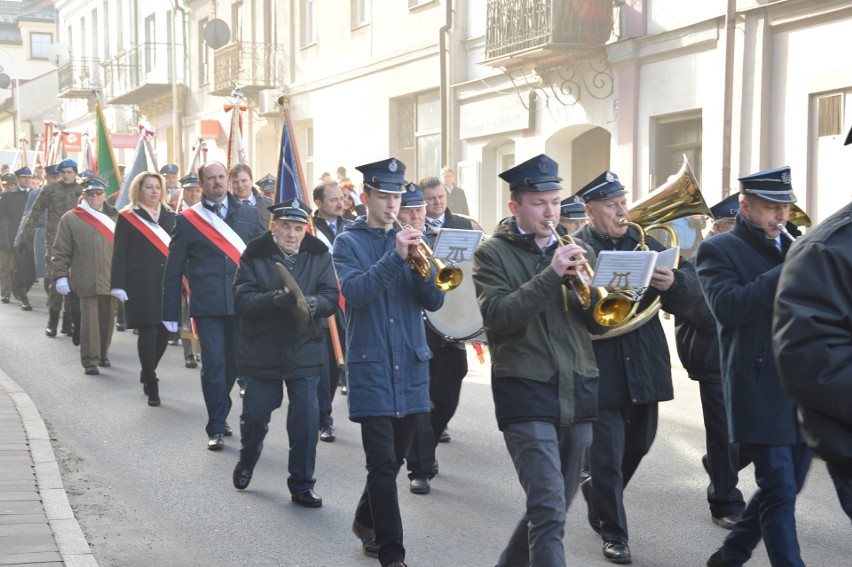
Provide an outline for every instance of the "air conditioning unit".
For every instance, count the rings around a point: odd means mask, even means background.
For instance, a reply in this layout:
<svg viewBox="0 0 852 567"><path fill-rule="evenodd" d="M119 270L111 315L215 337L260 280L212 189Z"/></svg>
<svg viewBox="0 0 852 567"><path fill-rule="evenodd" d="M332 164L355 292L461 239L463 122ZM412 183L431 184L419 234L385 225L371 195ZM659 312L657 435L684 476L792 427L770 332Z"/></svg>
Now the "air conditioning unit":
<svg viewBox="0 0 852 567"><path fill-rule="evenodd" d="M280 114L282 113L282 107L278 103L278 98L280 97L280 93L274 89L269 89L260 92L258 100L258 111L261 116L270 116Z"/></svg>

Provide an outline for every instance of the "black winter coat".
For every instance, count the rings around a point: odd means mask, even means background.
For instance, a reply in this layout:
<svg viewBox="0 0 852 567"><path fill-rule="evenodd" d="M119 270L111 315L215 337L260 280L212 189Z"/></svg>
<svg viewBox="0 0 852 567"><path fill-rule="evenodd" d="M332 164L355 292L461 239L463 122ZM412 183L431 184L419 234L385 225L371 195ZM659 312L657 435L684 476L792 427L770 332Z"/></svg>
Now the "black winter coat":
<svg viewBox="0 0 852 567"><path fill-rule="evenodd" d="M614 408L673 399L671 364L667 341L658 316L654 316L650 321L627 334L612 338L595 340L593 344L600 374L599 387L599 408ZM701 292L692 264L682 259L679 268L674 271L675 281L668 290L662 293L649 287L640 305L641 310L657 297L661 297L662 309L675 315L681 315L690 311L700 296ZM616 242L606 235L596 230L589 223L573 235L581 239L598 254L603 250L634 250L639 242L639 233L632 227ZM659 242L649 237L645 240L651 250L661 251L665 249Z"/></svg>
<svg viewBox="0 0 852 567"><path fill-rule="evenodd" d="M133 329L145 325L161 324L162 286L166 258L154 244L125 218L123 214L119 214L116 223L111 272L111 289L124 289L129 299L124 305L127 327ZM169 234L173 230L175 222L175 213L162 207L157 224ZM149 222L153 222L147 211L138 206L134 211Z"/></svg>
<svg viewBox="0 0 852 567"><path fill-rule="evenodd" d="M239 373L244 376L277 379L298 378L320 374L325 354L322 338L311 339L289 310L274 304L273 297L281 288L274 272L275 262L284 263L284 256L273 240L271 232L267 232L249 243L241 258L234 282L234 297L236 314L241 317L238 363ZM318 299L314 319L330 317L337 309L339 294L330 254L322 241L307 233L300 247L295 266L291 273L305 296L314 296Z"/></svg>
<svg viewBox="0 0 852 567"><path fill-rule="evenodd" d="M15 190L4 192L0 196L0 249L11 249L13 245L28 199L28 192L24 191Z"/></svg>
<svg viewBox="0 0 852 567"><path fill-rule="evenodd" d="M774 347L782 388L799 404L799 419L807 441L817 454L842 473L852 474L852 287L849 282L852 274L852 205L849 204L813 229L792 247L781 272L774 310Z"/></svg>
<svg viewBox="0 0 852 567"><path fill-rule="evenodd" d="M772 321L775 292L789 243L786 238L781 238L782 252L777 249L775 240L767 239L762 229L753 226L739 213L733 229L703 242L696 252L696 263L700 282L709 306L717 321L724 391L731 442L782 445L793 444L803 441L797 429L795 403L781 388L772 347Z"/></svg>

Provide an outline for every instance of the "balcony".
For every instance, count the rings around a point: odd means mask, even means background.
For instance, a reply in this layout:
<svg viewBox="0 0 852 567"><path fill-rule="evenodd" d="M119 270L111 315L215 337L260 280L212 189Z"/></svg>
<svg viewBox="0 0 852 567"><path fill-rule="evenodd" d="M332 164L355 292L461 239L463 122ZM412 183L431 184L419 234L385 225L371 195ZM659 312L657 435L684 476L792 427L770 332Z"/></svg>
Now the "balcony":
<svg viewBox="0 0 852 567"><path fill-rule="evenodd" d="M160 106L164 99L170 99L172 91L172 82L176 81L179 87L185 87L185 53L182 43L175 46L178 57L176 73L173 65L171 45L167 43L149 43L140 44L118 54L104 64L104 85L110 105Z"/></svg>
<svg viewBox="0 0 852 567"><path fill-rule="evenodd" d="M255 94L259 91L267 89L280 87L283 81L284 73L283 59L284 51L279 46L261 43L235 42L214 52L214 82L212 94L218 96L228 96L233 91L235 84L240 86L247 95Z"/></svg>
<svg viewBox="0 0 852 567"><path fill-rule="evenodd" d="M58 98L93 98L93 89L103 88L102 75L102 67L99 60L88 58L69 58L59 64L57 71L58 83Z"/></svg>
<svg viewBox="0 0 852 567"><path fill-rule="evenodd" d="M527 67L570 59L588 52L600 53L611 36L613 23L613 0L488 0L487 7L485 65L507 68Z"/></svg>

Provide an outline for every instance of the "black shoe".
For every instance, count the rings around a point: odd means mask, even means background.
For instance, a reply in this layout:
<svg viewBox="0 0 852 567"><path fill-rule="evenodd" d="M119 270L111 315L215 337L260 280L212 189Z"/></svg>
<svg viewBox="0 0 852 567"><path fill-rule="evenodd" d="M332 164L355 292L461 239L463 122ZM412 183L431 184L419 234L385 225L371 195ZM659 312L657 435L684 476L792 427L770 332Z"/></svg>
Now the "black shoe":
<svg viewBox="0 0 852 567"><path fill-rule="evenodd" d="M322 498L311 489L307 489L291 494L291 500L296 504L305 507L314 508L322 507Z"/></svg>
<svg viewBox="0 0 852 567"><path fill-rule="evenodd" d="M233 436L233 431L232 429L227 422L226 422L224 426L224 430L223 434L225 437L229 437Z"/></svg>
<svg viewBox="0 0 852 567"><path fill-rule="evenodd" d="M71 314L67 311L62 311L62 321L60 331L60 333L66 336L72 336L74 330L74 326L72 320Z"/></svg>
<svg viewBox="0 0 852 567"><path fill-rule="evenodd" d="M370 528L361 524L356 520L354 520L352 526L352 533L362 542L362 550L365 555L370 557L377 558L379 549L375 541L375 532L374 528Z"/></svg>
<svg viewBox="0 0 852 567"><path fill-rule="evenodd" d="M448 432L447 428L444 428L441 433L439 437L438 442L443 443L448 443L451 441L451 437L449 433Z"/></svg>
<svg viewBox="0 0 852 567"><path fill-rule="evenodd" d="M116 331L121 332L127 331L126 330L126 324L122 323L116 323L115 327Z"/></svg>
<svg viewBox="0 0 852 567"><path fill-rule="evenodd" d="M148 405L152 407L156 407L160 405L161 401L160 400L158 386L158 379L155 378L147 383L147 388L146 386L145 391L148 397Z"/></svg>
<svg viewBox="0 0 852 567"><path fill-rule="evenodd" d="M198 363L194 355L189 355L191 356L187 356L185 360L185 364L186 368L188 368L193 369L198 367Z"/></svg>
<svg viewBox="0 0 852 567"><path fill-rule="evenodd" d="M592 493L591 477L589 477L580 484L581 491L587 505L587 518L590 526L596 533L601 534L600 521L593 492Z"/></svg>
<svg viewBox="0 0 852 567"><path fill-rule="evenodd" d="M208 450L214 451L218 451L224 449L224 439L223 434L219 433L210 436L207 445Z"/></svg>
<svg viewBox="0 0 852 567"><path fill-rule="evenodd" d="M46 336L51 338L56 337L57 333L57 328L59 320L59 311L52 311L52 309L49 313L49 320L45 332Z"/></svg>
<svg viewBox="0 0 852 567"><path fill-rule="evenodd" d="M725 560L722 554L722 549L718 548L709 558L706 563L707 567L729 567L730 564Z"/></svg>
<svg viewBox="0 0 852 567"><path fill-rule="evenodd" d="M32 311L32 307L26 295L27 294L21 294L18 301L19 306L21 310L26 311Z"/></svg>
<svg viewBox="0 0 852 567"><path fill-rule="evenodd" d="M333 426L329 426L322 429L320 433L320 441L327 442L334 442L336 438Z"/></svg>
<svg viewBox="0 0 852 567"><path fill-rule="evenodd" d="M99 374L99 370L97 366L95 365L89 365L84 367L84 373L87 375L97 375Z"/></svg>
<svg viewBox="0 0 852 567"><path fill-rule="evenodd" d="M347 385L343 384L341 388L341 395L348 395L348 389Z"/></svg>
<svg viewBox="0 0 852 567"><path fill-rule="evenodd" d="M106 357L99 362L98 366L102 367L107 368L111 367L111 362Z"/></svg>
<svg viewBox="0 0 852 567"><path fill-rule="evenodd" d="M5 304L11 303L10 302L10 298L8 297L4 297L0 298L0 303Z"/></svg>
<svg viewBox="0 0 852 567"><path fill-rule="evenodd" d="M422 495L429 494L431 489L429 479L427 478L414 478L410 480L410 492L414 494L420 494Z"/></svg>
<svg viewBox="0 0 852 567"><path fill-rule="evenodd" d="M611 563L622 564L628 564L632 562L629 546L625 543L617 542L604 542L603 547L603 554L605 559Z"/></svg>
<svg viewBox="0 0 852 567"><path fill-rule="evenodd" d="M718 526L728 530L733 530L740 518L740 515L734 514L724 516L711 516L712 522Z"/></svg>
<svg viewBox="0 0 852 567"><path fill-rule="evenodd" d="M254 471L240 461L238 461L233 471L232 478L234 487L239 490L245 490L249 485Z"/></svg>
<svg viewBox="0 0 852 567"><path fill-rule="evenodd" d="M439 474L439 468L438 461L434 459L432 466L432 475L434 476Z"/></svg>

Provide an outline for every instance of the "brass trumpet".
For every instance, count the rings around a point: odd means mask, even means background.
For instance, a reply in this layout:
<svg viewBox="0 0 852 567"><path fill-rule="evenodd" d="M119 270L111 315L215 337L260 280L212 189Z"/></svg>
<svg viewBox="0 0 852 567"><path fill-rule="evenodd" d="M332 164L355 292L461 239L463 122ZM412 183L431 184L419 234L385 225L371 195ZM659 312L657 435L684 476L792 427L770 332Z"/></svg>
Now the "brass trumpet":
<svg viewBox="0 0 852 567"><path fill-rule="evenodd" d="M594 277L594 270L587 264L575 275L565 277L565 284L571 287L578 297L580 305L584 311L589 311L594 299L596 300L590 314L594 324L604 327L611 327L619 324L632 317L638 306L638 301L630 290L610 294L605 288L599 287L592 288L590 284ZM567 234L563 238L557 231L553 222L546 223L556 239L558 247L576 243L572 236ZM574 261L586 259L584 255L578 254L572 257Z"/></svg>
<svg viewBox="0 0 852 567"><path fill-rule="evenodd" d="M411 245L409 250L408 259L409 266L421 275L425 281L430 279L432 265L434 265L437 272L435 279L435 285L438 290L445 292L453 290L461 283L463 276L461 269L454 264L446 265L435 257L431 249L421 237L417 245ZM390 213L394 223L400 230L413 227L401 223L394 213Z"/></svg>

